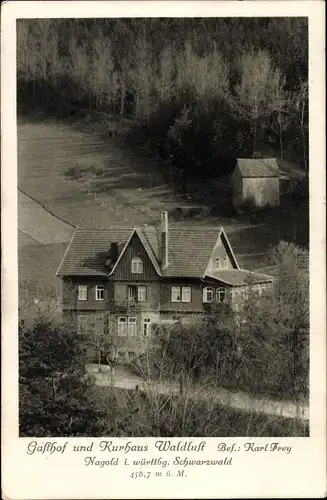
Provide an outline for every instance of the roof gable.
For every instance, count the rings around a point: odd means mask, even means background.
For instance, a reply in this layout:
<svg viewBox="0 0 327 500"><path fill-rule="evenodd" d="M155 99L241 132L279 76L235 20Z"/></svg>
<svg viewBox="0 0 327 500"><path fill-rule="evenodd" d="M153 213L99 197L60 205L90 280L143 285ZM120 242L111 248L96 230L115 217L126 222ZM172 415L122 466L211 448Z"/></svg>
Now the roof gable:
<svg viewBox="0 0 327 500"><path fill-rule="evenodd" d="M130 240L136 231L157 272L160 273L160 269L157 257L155 252L158 251L158 245L155 245L153 236L155 229L148 228L146 234L143 234L143 228L122 227L100 228L93 228L77 227L68 246L57 272L57 276L100 276L107 277L112 275L127 247ZM108 261L111 243L117 243L118 249L118 258L111 269L106 264ZM152 248L152 243L155 248Z"/></svg>
<svg viewBox="0 0 327 500"><path fill-rule="evenodd" d="M153 249L150 244L146 236L143 232L142 228L135 228L132 232L120 254L115 264L111 270L108 276L113 276L118 268L120 263L121 263L133 242L133 238L136 236L141 243L155 270L158 275L161 275L160 266L156 256Z"/></svg>
<svg viewBox="0 0 327 500"><path fill-rule="evenodd" d="M277 161L274 157L270 159L237 159L237 163L234 173L237 169L242 177L261 177L265 178L272 177L280 177L280 172Z"/></svg>
<svg viewBox="0 0 327 500"><path fill-rule="evenodd" d="M226 252L226 257L228 257L234 269L239 269L239 266L228 239L226 234L223 228L221 228L218 234L218 236L215 244L213 248L205 270L203 278L205 276L207 272L213 268L213 261L215 254L217 257L216 253L217 248L218 249L220 245L224 245L223 246Z"/></svg>

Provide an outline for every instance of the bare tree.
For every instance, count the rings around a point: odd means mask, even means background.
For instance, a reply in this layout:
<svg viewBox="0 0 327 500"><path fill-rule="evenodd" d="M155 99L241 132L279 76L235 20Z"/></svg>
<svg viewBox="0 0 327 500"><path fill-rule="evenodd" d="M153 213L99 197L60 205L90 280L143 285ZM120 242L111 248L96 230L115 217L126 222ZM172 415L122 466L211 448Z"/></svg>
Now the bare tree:
<svg viewBox="0 0 327 500"><path fill-rule="evenodd" d="M92 106L92 97L93 91L91 82L92 77L91 72L91 61L86 45L78 44L75 38L72 37L68 49L69 56L68 60L67 69L68 74L72 81L75 82L80 94L79 98L83 97L87 97L90 109Z"/></svg>
<svg viewBox="0 0 327 500"><path fill-rule="evenodd" d="M267 52L252 50L242 56L239 62L240 78L240 83L234 86L235 97L232 100L232 104L236 112L241 118L251 123L252 133L252 153L255 154L257 139L257 134L259 121L269 116L271 109L271 103L273 96L272 90L279 84L279 72L275 69L270 56Z"/></svg>
<svg viewBox="0 0 327 500"><path fill-rule="evenodd" d="M114 62L110 40L100 31L93 43L92 68L92 72L94 84L93 83L96 97L96 107L100 112L102 109L104 98L106 103L114 107L117 93L117 76L114 70Z"/></svg>
<svg viewBox="0 0 327 500"><path fill-rule="evenodd" d="M130 80L132 85L134 97L134 119L136 120L140 117L145 117L149 115L151 111L151 95L153 84L153 78L151 49L146 39L144 30L143 33L136 38L134 46L134 63L129 72Z"/></svg>
<svg viewBox="0 0 327 500"><path fill-rule="evenodd" d="M29 58L30 50L29 44L31 40L30 39L30 26L26 19L22 19L17 21L17 66L18 76L21 80L25 82L25 101L27 101L28 86L30 79L30 62Z"/></svg>
<svg viewBox="0 0 327 500"><path fill-rule="evenodd" d="M280 156L281 162L283 159L283 133L286 124L285 119L289 111L290 105L290 99L286 90L285 89L285 77L282 76L279 69L276 69L274 73L274 78L271 83L271 98L270 107L272 112L275 113L278 127L279 145L280 152Z"/></svg>
<svg viewBox="0 0 327 500"><path fill-rule="evenodd" d="M174 75L175 67L174 59L171 46L169 46L164 48L160 54L157 74L155 78L155 89L161 103L171 100L174 95L175 91Z"/></svg>
<svg viewBox="0 0 327 500"><path fill-rule="evenodd" d="M299 82L299 89L295 94L293 102L297 117L300 126L301 136L301 144L303 157L303 161L305 169L308 175L308 169L307 146L307 129L306 131L307 123L307 118L308 96L308 81L300 79Z"/></svg>

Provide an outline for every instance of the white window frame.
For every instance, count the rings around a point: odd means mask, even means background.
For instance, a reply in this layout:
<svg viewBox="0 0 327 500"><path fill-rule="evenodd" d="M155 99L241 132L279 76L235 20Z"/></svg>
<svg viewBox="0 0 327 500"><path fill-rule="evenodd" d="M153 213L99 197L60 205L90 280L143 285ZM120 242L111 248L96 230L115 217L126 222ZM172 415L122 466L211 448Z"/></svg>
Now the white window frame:
<svg viewBox="0 0 327 500"><path fill-rule="evenodd" d="M131 265L131 272L134 274L142 274L143 272L143 260L139 257L133 257Z"/></svg>
<svg viewBox="0 0 327 500"><path fill-rule="evenodd" d="M216 270L220 270L221 269L220 262L221 259L218 257L215 259L215 268Z"/></svg>
<svg viewBox="0 0 327 500"><path fill-rule="evenodd" d="M192 287L190 286L173 285L172 287L171 285L171 302L178 303L182 302L183 303L190 303L192 299L191 297L192 291ZM185 293L186 291L187 289L187 293Z"/></svg>
<svg viewBox="0 0 327 500"><path fill-rule="evenodd" d="M127 328L128 332L128 336L136 336L137 334L137 322L136 317L128 317Z"/></svg>
<svg viewBox="0 0 327 500"><path fill-rule="evenodd" d="M128 290L127 294L128 296L128 300L131 301L136 300L137 296L137 289L136 285L128 285L127 290ZM130 293L132 290L135 291L135 295L134 295Z"/></svg>
<svg viewBox="0 0 327 500"><path fill-rule="evenodd" d="M181 297L182 299L181 292L181 287L179 286L171 286L171 302L172 302L176 303L181 302Z"/></svg>
<svg viewBox="0 0 327 500"><path fill-rule="evenodd" d="M206 287L204 288L203 289L203 303L212 303L214 300L214 291L213 287ZM209 300L208 295L209 293L213 295L211 295L211 300Z"/></svg>
<svg viewBox="0 0 327 500"><path fill-rule="evenodd" d="M137 286L137 301L140 302L146 302L147 300L147 286L145 285L139 285L141 286Z"/></svg>
<svg viewBox="0 0 327 500"><path fill-rule="evenodd" d="M184 303L190 303L192 299L191 298L191 286L182 286L181 289L181 302Z"/></svg>
<svg viewBox="0 0 327 500"><path fill-rule="evenodd" d="M118 326L117 335L121 337L125 337L127 336L128 328L128 321L126 316L119 316L117 322L118 320ZM124 325L124 327L121 326Z"/></svg>
<svg viewBox="0 0 327 500"><path fill-rule="evenodd" d="M95 300L98 301L104 301L104 285L96 285L95 288ZM102 298L99 298L99 292L101 292L102 290L103 294Z"/></svg>
<svg viewBox="0 0 327 500"><path fill-rule="evenodd" d="M88 288L87 285L78 285L78 301L87 301L88 292Z"/></svg>
<svg viewBox="0 0 327 500"><path fill-rule="evenodd" d="M227 255L225 258L224 256L223 264L223 268L226 269L228 268L228 260Z"/></svg>
<svg viewBox="0 0 327 500"><path fill-rule="evenodd" d="M221 303L225 302L226 296L226 289L224 287L220 287L216 289L216 301L217 303ZM223 295L223 300L221 300L221 298Z"/></svg>
<svg viewBox="0 0 327 500"><path fill-rule="evenodd" d="M142 336L143 338L147 338L150 337L151 333L151 325L152 321L150 317L144 317L143 320Z"/></svg>

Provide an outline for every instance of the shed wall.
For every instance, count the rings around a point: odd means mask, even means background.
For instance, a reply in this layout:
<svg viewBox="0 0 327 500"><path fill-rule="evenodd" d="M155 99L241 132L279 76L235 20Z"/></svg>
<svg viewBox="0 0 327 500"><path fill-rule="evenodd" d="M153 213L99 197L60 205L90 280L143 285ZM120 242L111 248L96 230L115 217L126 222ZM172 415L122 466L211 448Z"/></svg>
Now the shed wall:
<svg viewBox="0 0 327 500"><path fill-rule="evenodd" d="M253 200L257 207L272 206L279 206L279 177L271 177L269 178L244 178L242 184L242 196L243 202L249 199Z"/></svg>

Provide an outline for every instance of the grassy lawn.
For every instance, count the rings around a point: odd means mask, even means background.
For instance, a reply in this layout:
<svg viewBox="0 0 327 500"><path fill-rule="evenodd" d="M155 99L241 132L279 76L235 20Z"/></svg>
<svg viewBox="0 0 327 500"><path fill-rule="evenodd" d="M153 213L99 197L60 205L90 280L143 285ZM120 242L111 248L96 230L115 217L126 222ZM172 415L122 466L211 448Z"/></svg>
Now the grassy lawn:
<svg viewBox="0 0 327 500"><path fill-rule="evenodd" d="M76 225L97 226L149 223L158 223L161 209L169 210L170 220L180 224L223 225L228 235L241 267L253 270L265 269L269 264L267 256L270 247L278 243L281 238L302 243L307 239L308 205L288 205L273 213L254 218L237 218L222 202L224 197L221 188L217 185L216 206L212 209L215 199L215 189L208 190L208 197L181 196L175 193L171 186L163 180L161 164L120 147L114 139L102 140L96 130L92 133L82 132L74 125L51 119L29 120L25 118L18 120L18 141L19 217L19 279L56 284L55 272L59 264L66 246Z"/></svg>

